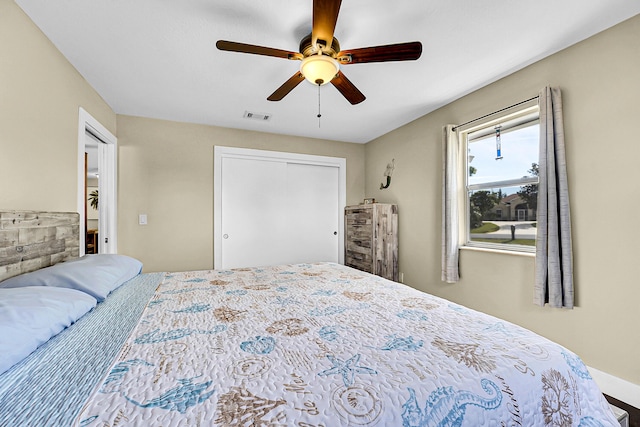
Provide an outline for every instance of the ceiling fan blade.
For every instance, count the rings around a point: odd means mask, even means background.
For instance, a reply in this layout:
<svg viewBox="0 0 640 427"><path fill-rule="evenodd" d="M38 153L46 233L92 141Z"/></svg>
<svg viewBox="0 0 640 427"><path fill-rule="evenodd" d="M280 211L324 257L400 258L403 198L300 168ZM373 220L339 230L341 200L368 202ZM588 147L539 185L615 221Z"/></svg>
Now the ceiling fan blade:
<svg viewBox="0 0 640 427"><path fill-rule="evenodd" d="M337 58L340 63L346 65L356 63L383 62L394 61L416 60L421 56L422 50L422 43L417 41L411 42L371 47L348 50L342 51L338 53Z"/></svg>
<svg viewBox="0 0 640 427"><path fill-rule="evenodd" d="M217 40L216 47L220 50L234 52L254 54L296 60L304 59L301 53L272 48L248 44L223 40Z"/></svg>
<svg viewBox="0 0 640 427"><path fill-rule="evenodd" d="M266 99L272 101L280 101L300 83L304 80L304 76L298 71Z"/></svg>
<svg viewBox="0 0 640 427"><path fill-rule="evenodd" d="M366 99L366 98L340 70L335 77L330 81L346 99L353 105L360 103Z"/></svg>
<svg viewBox="0 0 640 427"><path fill-rule="evenodd" d="M312 43L314 47L319 40L325 47L331 47L333 40L333 36L341 4L341 0L313 0Z"/></svg>

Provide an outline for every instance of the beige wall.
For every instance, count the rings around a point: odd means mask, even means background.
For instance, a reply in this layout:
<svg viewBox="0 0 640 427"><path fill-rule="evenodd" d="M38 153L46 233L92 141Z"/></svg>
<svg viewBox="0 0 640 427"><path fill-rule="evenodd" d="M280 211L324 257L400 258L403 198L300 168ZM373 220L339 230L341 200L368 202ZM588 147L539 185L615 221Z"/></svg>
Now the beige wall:
<svg viewBox="0 0 640 427"><path fill-rule="evenodd" d="M255 132L117 115L119 153L118 246L119 252L133 256L143 261L145 271L175 271L213 268L213 158L215 145L281 151L347 158L347 205L362 201L364 193L364 145L286 136ZM137 222L140 213L148 214L148 225L140 226Z"/></svg>
<svg viewBox="0 0 640 427"><path fill-rule="evenodd" d="M4 1L0 1L0 209L15 209L65 211L77 211L77 159L79 106L83 108L115 134L115 113L13 1Z"/></svg>
<svg viewBox="0 0 640 427"><path fill-rule="evenodd" d="M589 366L640 385L640 299L637 222L635 213L640 212L640 187L637 183L640 154L638 129L640 81L640 15L632 19L530 66L421 118L366 145L366 197L399 204L400 271L404 273L404 282L415 287L514 322L559 342L580 354ZM442 157L441 140L442 126L449 123L461 123L536 95L547 84L561 87L563 92L566 145L573 227L576 308L572 310L540 308L532 304L533 292L534 257L463 251L460 258L462 280L457 284L446 284L440 281L441 168ZM379 190L386 164L393 158L397 161L391 185L387 190ZM623 211L611 211L611 200L624 200Z"/></svg>

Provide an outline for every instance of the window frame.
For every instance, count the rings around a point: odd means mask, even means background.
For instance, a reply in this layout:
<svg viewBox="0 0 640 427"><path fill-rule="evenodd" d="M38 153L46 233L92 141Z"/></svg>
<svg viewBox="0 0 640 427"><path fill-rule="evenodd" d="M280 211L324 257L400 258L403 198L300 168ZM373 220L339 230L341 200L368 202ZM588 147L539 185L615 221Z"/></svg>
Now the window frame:
<svg viewBox="0 0 640 427"><path fill-rule="evenodd" d="M495 127L501 125L503 129L510 131L534 125L539 122L539 108L537 102L533 105L526 106L507 114L483 121L470 127L458 129L458 139L461 145L459 164L462 181L459 198L463 202L459 213L461 223L465 225L462 231L461 247L485 249L518 253L535 253L535 246L512 244L472 241L470 233L470 196L472 191L494 188L537 184L539 181L538 177L527 177L491 182L469 184L469 168L470 164L468 153L469 143L495 133Z"/></svg>

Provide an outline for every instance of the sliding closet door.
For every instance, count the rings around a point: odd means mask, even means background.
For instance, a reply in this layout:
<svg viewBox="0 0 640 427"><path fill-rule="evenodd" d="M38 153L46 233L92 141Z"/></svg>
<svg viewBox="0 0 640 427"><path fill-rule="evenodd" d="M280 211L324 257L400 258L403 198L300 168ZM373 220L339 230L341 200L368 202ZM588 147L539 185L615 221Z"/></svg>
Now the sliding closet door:
<svg viewBox="0 0 640 427"><path fill-rule="evenodd" d="M288 247L288 262L296 263L325 261L338 262L339 256L338 231L339 223L339 217L342 213L338 201L338 168L305 164L298 164L288 163L287 168L287 202L285 213L287 217Z"/></svg>
<svg viewBox="0 0 640 427"><path fill-rule="evenodd" d="M283 258L282 253L286 251L286 243L283 238L287 234L286 217L281 211L286 202L286 163L248 159L224 158L222 162L223 173L222 202L223 209L221 213L223 226L222 243L222 268L232 268L279 264Z"/></svg>
<svg viewBox="0 0 640 427"><path fill-rule="evenodd" d="M215 268L221 269L255 266L322 261L340 262L343 241L342 212L344 208L344 170L328 161L300 162L287 158L287 153L279 153L280 158L271 152L262 152L255 150L230 149L233 154L228 156L216 154L216 181L214 197L214 234ZM269 153L274 157L261 157L259 153ZM325 159L317 156L301 156Z"/></svg>

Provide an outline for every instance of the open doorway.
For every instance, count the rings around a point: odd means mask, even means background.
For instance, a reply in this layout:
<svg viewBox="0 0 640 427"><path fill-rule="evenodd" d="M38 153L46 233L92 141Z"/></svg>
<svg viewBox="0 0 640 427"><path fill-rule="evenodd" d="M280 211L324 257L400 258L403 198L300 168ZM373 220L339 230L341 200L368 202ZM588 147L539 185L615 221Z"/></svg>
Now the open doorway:
<svg viewBox="0 0 640 427"><path fill-rule="evenodd" d="M85 214L85 254L94 254L99 253L99 235L100 237L99 210L99 145L104 143L87 131L84 150L85 152L85 166L86 170L85 179L85 204L84 208Z"/></svg>
<svg viewBox="0 0 640 427"><path fill-rule="evenodd" d="M80 255L87 253L117 253L117 226L116 215L117 211L116 202L117 138L88 113L80 107L79 114L78 137L78 211L80 215Z"/></svg>

